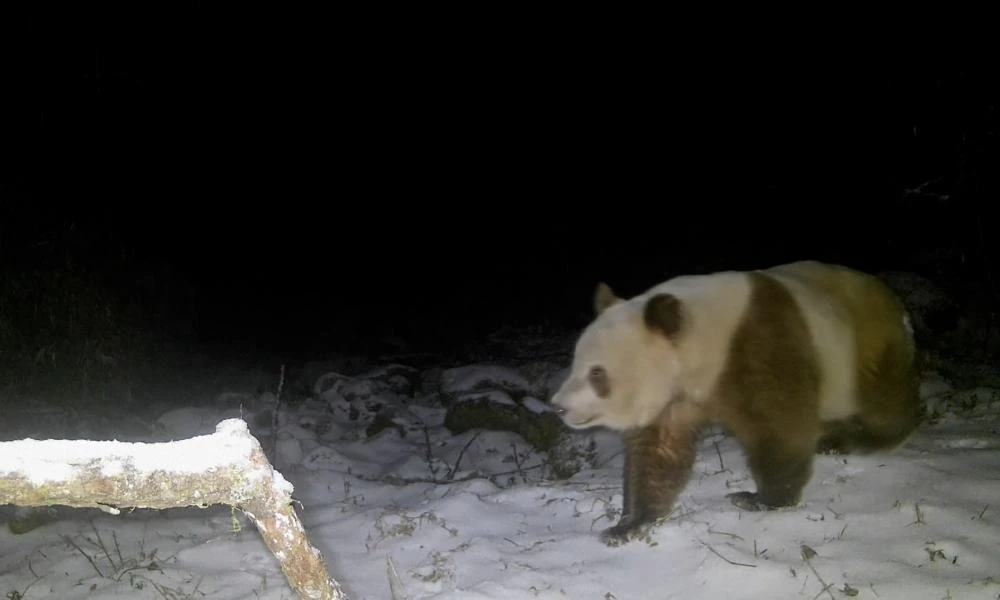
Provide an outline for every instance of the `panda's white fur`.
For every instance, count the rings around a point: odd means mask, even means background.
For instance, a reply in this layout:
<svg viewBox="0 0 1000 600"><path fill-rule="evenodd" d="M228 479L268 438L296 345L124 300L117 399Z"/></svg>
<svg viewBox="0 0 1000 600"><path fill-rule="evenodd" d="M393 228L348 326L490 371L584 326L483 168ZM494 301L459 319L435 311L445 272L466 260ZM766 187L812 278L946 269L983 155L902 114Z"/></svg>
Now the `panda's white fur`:
<svg viewBox="0 0 1000 600"><path fill-rule="evenodd" d="M821 266L813 262L801 262L770 268L767 272L785 285L798 303L812 335L823 375L820 385L820 418L825 421L846 418L858 412L855 389L855 371L856 351L853 330L852 316L843 304L822 293L818 287L810 284L819 274L816 267Z"/></svg>
<svg viewBox="0 0 1000 600"><path fill-rule="evenodd" d="M577 340L569 375L550 400L568 426L575 429L603 426L624 433L630 458L626 462L626 501L621 522L603 535L607 543L626 541L638 526L665 515L685 482L693 459L693 436L704 423L715 422L731 429L746 449L761 494L734 494L733 502L750 509L794 504L811 471L811 451L822 448L845 451L890 448L902 442L915 427L923 408L918 403L913 341L905 309L888 287L872 276L842 267L808 260L755 271L731 271L682 276L663 282L632 298L622 299L601 283L594 298L596 317ZM665 472L666 482L653 481L661 471Z"/></svg>

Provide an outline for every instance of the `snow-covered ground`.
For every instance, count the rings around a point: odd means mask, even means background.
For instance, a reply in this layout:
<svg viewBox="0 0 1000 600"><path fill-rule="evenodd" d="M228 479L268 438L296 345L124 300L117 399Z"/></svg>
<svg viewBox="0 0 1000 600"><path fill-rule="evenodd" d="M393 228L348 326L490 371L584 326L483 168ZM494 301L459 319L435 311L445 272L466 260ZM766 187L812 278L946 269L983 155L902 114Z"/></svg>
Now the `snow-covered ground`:
<svg viewBox="0 0 1000 600"><path fill-rule="evenodd" d="M385 363L344 375L313 365L306 394L283 394L276 465L294 485L301 515L312 542L323 551L331 573L353 600L486 599L853 598L920 600L1000 598L1000 391L975 383L954 388L941 378L929 378L923 390L937 417L894 454L865 457L817 456L815 474L798 508L749 514L730 504L725 493L753 487L738 446L719 432L705 433L694 475L672 518L654 529L650 539L611 549L600 542L597 532L615 522L621 503L621 443L612 433L561 431L560 457L580 451L567 480L556 476L549 455L529 444L552 439L551 431L527 435L474 428L455 434L445 426L450 410L482 402L499 410L520 411L521 422L547 419L545 400L561 376L568 354L535 361L489 361L448 368L419 369ZM81 510L62 512L60 519L16 536L5 527L0 533L0 594L9 599L75 598L294 598L277 564L249 521L225 507L160 511L140 510L118 516ZM269 450L273 392L230 388L213 402L174 409L162 415L150 440L180 439L211 431L221 419L242 415Z"/></svg>

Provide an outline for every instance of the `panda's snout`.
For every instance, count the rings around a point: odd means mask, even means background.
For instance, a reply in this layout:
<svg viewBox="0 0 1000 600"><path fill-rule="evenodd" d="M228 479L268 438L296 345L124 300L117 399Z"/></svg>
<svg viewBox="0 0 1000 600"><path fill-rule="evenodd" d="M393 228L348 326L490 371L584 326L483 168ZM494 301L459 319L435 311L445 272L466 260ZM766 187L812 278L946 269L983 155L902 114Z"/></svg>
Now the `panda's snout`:
<svg viewBox="0 0 1000 600"><path fill-rule="evenodd" d="M561 416L567 413L566 408L565 408L559 404L559 394L557 393L550 398L549 403L553 410L556 414Z"/></svg>

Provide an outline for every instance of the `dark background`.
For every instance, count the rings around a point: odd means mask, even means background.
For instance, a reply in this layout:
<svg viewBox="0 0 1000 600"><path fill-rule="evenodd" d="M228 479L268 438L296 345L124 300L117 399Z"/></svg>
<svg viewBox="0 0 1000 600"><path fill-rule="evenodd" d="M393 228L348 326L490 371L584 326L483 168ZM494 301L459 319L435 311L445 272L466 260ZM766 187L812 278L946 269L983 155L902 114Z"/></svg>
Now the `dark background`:
<svg viewBox="0 0 1000 600"><path fill-rule="evenodd" d="M0 200L1 263L9 276L68 268L123 298L142 297L145 312L194 340L305 355L392 334L422 348L479 336L506 324L554 323L579 328L589 316L592 287L602 279L626 296L683 272L759 267L803 257L837 261L870 270L908 269L948 282L990 281L997 252L992 214L996 191L998 74L985 53L950 54L893 44L878 52L861 51L848 37L810 45L811 32L780 42L759 31L741 38L711 27L713 37L696 37L681 21L659 28L639 14L619 23L594 15L374 13L183 2L160 6L92 5L19 15L2 25L14 46L5 84L13 103L4 117L11 156ZM925 195L907 193L928 182Z"/></svg>

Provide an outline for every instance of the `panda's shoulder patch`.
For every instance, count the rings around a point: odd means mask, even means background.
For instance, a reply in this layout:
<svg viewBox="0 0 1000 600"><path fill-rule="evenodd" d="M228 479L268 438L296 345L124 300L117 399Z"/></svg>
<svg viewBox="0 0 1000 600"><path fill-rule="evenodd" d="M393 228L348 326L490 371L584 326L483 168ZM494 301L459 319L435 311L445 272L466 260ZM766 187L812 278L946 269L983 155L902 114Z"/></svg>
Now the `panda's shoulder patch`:
<svg viewBox="0 0 1000 600"><path fill-rule="evenodd" d="M697 401L711 393L726 366L730 354L729 350L734 335L749 311L752 291L751 273L727 271L703 275L685 276L673 279L651 289L644 295L647 308L659 295L668 294L674 299L681 317L672 338L680 367L680 384L690 399Z"/></svg>

